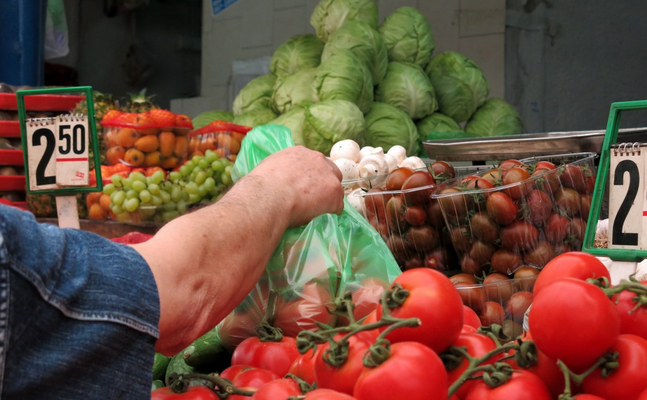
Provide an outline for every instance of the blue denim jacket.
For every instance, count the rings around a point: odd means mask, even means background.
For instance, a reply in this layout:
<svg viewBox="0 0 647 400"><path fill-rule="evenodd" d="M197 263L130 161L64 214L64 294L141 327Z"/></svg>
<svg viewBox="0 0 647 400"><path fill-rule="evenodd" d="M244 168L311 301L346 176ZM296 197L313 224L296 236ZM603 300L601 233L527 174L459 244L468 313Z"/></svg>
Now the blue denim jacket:
<svg viewBox="0 0 647 400"><path fill-rule="evenodd" d="M130 247L112 242L92 233L37 223L31 214L0 204L0 398L4 400L19 399L149 399L155 343L158 336L159 300L154 278L144 259Z"/></svg>

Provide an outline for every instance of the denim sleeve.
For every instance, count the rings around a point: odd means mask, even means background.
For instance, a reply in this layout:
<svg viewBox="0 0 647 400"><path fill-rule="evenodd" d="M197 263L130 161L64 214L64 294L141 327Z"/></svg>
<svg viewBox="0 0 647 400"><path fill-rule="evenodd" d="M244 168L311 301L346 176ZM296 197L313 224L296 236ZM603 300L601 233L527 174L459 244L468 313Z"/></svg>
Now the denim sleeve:
<svg viewBox="0 0 647 400"><path fill-rule="evenodd" d="M149 398L155 340L158 336L159 300L153 275L143 258L130 247L112 242L92 233L37 223L33 215L0 205L0 370L2 399L82 399L104 398L119 399Z"/></svg>

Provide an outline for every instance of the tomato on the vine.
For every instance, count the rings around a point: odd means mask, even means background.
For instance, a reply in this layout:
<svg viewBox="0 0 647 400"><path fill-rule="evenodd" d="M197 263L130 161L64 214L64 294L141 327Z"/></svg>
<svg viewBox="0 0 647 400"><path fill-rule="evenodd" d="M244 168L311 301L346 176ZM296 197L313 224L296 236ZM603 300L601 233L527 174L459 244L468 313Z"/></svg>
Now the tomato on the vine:
<svg viewBox="0 0 647 400"><path fill-rule="evenodd" d="M612 298L619 316L620 316L621 326L620 330L621 334L633 334L647 339L647 306L641 306L635 309L637 303L633 300L639 295L635 293L625 290ZM647 280L640 281L643 285L647 285Z"/></svg>
<svg viewBox="0 0 647 400"><path fill-rule="evenodd" d="M297 299L291 300L284 299L282 296L278 296L273 322L276 327L281 328L285 336L295 337L303 330L307 330L318 329L314 321L318 321L329 325L332 323L333 317L329 312L327 307L332 303L332 298L330 292L321 284L310 282L305 284L302 291Z"/></svg>
<svg viewBox="0 0 647 400"><path fill-rule="evenodd" d="M330 389L351 395L357 379L364 369L363 362L364 353L370 348L372 336L362 332L350 337L347 342L346 360L339 366L332 365L326 358L333 358L338 355L338 352L327 354L331 348L330 343L326 343L320 346L317 352L314 363L314 369L315 377L318 387ZM345 336L344 334L337 334L334 338L337 342Z"/></svg>
<svg viewBox="0 0 647 400"><path fill-rule="evenodd" d="M403 183L414 173L413 169L406 167L400 167L390 172L387 176L385 184L386 190L391 191L401 190Z"/></svg>
<svg viewBox="0 0 647 400"><path fill-rule="evenodd" d="M601 289L589 283L573 278L562 278L543 288L541 292L535 294L533 303L529 313L529 327L537 347L549 357L563 361L567 366L574 369L578 372L589 367L613 345L618 337L620 329L620 321L614 306Z"/></svg>
<svg viewBox="0 0 647 400"><path fill-rule="evenodd" d="M259 368L253 368L242 371L232 381L233 385L242 390L255 391L263 385L271 381L281 379L281 376L271 371ZM244 400L248 398L247 396L239 395L232 395L227 399L234 400Z"/></svg>
<svg viewBox="0 0 647 400"><path fill-rule="evenodd" d="M495 222L502 225L507 225L513 222L516 218L518 210L518 207L511 197L502 192L494 192L489 195L487 199L486 206L488 216Z"/></svg>
<svg viewBox="0 0 647 400"><path fill-rule="evenodd" d="M300 356L296 346L296 338L284 336L280 341L264 341L254 336L243 340L233 352L231 361L232 365L242 364L265 369L275 372L278 376L283 376L287 373L295 359Z"/></svg>
<svg viewBox="0 0 647 400"><path fill-rule="evenodd" d="M474 310L466 305L463 305L463 315L464 325L467 325L473 327L477 329L481 326L481 322L478 316Z"/></svg>
<svg viewBox="0 0 647 400"><path fill-rule="evenodd" d="M457 339L463 325L463 303L457 290L449 279L443 274L435 270L418 268L406 271L397 277L390 286L392 290L398 283L403 289L408 291L408 295L402 304L390 310L392 316L398 318L419 318L421 322L420 326L412 328L405 327L394 330L387 335L386 339L392 342L416 341L425 344L438 353L448 348ZM377 308L377 319L382 318L383 313L382 305ZM387 327L383 327L380 331L384 331ZM441 325L444 329L438 329Z"/></svg>
<svg viewBox="0 0 647 400"><path fill-rule="evenodd" d="M190 386L184 393L175 393L168 387L163 387L152 391L150 399L153 400L218 400L220 399L216 393L210 388L203 386Z"/></svg>
<svg viewBox="0 0 647 400"><path fill-rule="evenodd" d="M286 399L292 396L298 396L302 394L298 384L295 380L288 378L283 379L277 379L264 384L258 388L251 398L251 400L271 400Z"/></svg>
<svg viewBox="0 0 647 400"><path fill-rule="evenodd" d="M535 296L547 286L559 279L566 277L571 277L583 280L591 278L596 278L605 277L610 280L610 273L604 264L594 256L588 253L582 252L568 252L559 255L547 263L539 274L535 283L534 290Z"/></svg>
<svg viewBox="0 0 647 400"><path fill-rule="evenodd" d="M617 352L618 356L617 362L618 368L603 376L602 372L602 368L598 367L594 372L586 377L582 385L584 392L615 400L635 400L643 391L647 389L647 382L645 368L647 364L647 340L639 336L628 334L624 334L619 336L616 342L608 351L612 353Z"/></svg>
<svg viewBox="0 0 647 400"><path fill-rule="evenodd" d="M288 373L293 375L305 381L310 384L314 384L315 380L314 366L316 358L319 352L314 349L307 350L308 351L296 358L290 367Z"/></svg>
<svg viewBox="0 0 647 400"><path fill-rule="evenodd" d="M391 400L396 399L419 400L446 400L448 391L447 376L442 362L435 352L423 344L416 342L401 342L390 344L390 357L376 367L366 367L355 384L353 395L357 400Z"/></svg>
<svg viewBox="0 0 647 400"><path fill-rule="evenodd" d="M484 381L480 380L476 382L467 395L464 400L551 400L552 397L546 385L535 375L527 371L513 372L511 379L502 385L491 389Z"/></svg>
<svg viewBox="0 0 647 400"><path fill-rule="evenodd" d="M317 389L309 392L305 394L304 400L356 400L355 397L339 392L333 390L321 388L322 389Z"/></svg>
<svg viewBox="0 0 647 400"><path fill-rule="evenodd" d="M478 358L483 356L497 347L496 343L490 338L484 335L477 333L462 333L452 345L456 347L465 347L468 354L474 358ZM469 366L469 362L467 358L463 358L459 365L452 369L447 371L448 381L449 387L460 378L463 373ZM475 380L467 380L459 389L456 394L460 399L464 399L468 392L476 382ZM484 365L493 364L503 357L503 355L497 355L486 362ZM478 376L483 375L479 372Z"/></svg>

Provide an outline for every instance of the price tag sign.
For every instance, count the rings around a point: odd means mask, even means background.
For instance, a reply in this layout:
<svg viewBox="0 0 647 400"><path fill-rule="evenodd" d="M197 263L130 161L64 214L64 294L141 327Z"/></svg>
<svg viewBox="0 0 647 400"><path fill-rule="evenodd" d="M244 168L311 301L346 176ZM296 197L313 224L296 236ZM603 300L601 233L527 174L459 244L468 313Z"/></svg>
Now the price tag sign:
<svg viewBox="0 0 647 400"><path fill-rule="evenodd" d="M647 100L612 103L601 153L594 193L591 202L591 207L583 243L582 250L598 257L607 257L615 261L637 262L647 258L647 144L639 143L617 143L621 117L623 113L640 110L647 110ZM608 204L608 234L596 242L598 234L597 223L601 218L605 218L604 211Z"/></svg>
<svg viewBox="0 0 647 400"><path fill-rule="evenodd" d="M56 196L59 226L78 228L79 225L75 194L87 192L99 192L103 190L100 162L100 155L95 122L93 97L91 87L22 90L16 93L21 130L28 194L48 194ZM27 118L24 97L31 96L54 95L47 98L53 101L65 95L78 95L78 91L85 95L88 114L65 114L47 118ZM90 162L93 162L96 179L96 185L90 187ZM93 158L88 157L93 150Z"/></svg>
<svg viewBox="0 0 647 400"><path fill-rule="evenodd" d="M647 203L645 199L645 158L647 154L647 146L639 143L620 143L612 146L610 153L609 200L609 221L608 238L609 248L630 249L638 249L647 250L647 216L643 217Z"/></svg>

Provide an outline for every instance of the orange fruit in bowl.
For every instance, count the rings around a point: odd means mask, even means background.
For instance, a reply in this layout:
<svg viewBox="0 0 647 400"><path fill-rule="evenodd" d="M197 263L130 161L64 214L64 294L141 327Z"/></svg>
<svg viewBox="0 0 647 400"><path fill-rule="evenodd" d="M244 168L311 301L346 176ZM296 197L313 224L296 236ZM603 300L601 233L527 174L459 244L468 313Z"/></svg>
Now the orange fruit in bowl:
<svg viewBox="0 0 647 400"><path fill-rule="evenodd" d="M142 136L136 130L129 128L121 128L116 135L116 144L120 146L128 148L133 147L134 143Z"/></svg>
<svg viewBox="0 0 647 400"><path fill-rule="evenodd" d="M120 163L120 161L124 159L125 153L126 151L124 147L119 146L115 146L108 149L106 155L107 160L109 164L114 165Z"/></svg>
<svg viewBox="0 0 647 400"><path fill-rule="evenodd" d="M138 167L144 164L145 158L144 153L134 148L130 148L132 149L127 150L125 154L124 159L126 163L132 166Z"/></svg>
<svg viewBox="0 0 647 400"><path fill-rule="evenodd" d="M134 144L134 146L136 149L146 153L154 152L159 148L160 144L157 136L153 135L147 135L139 138Z"/></svg>
<svg viewBox="0 0 647 400"><path fill-rule="evenodd" d="M174 133L166 131L159 134L159 140L160 146L159 148L160 152L163 157L168 157L172 155L174 151L176 138Z"/></svg>

